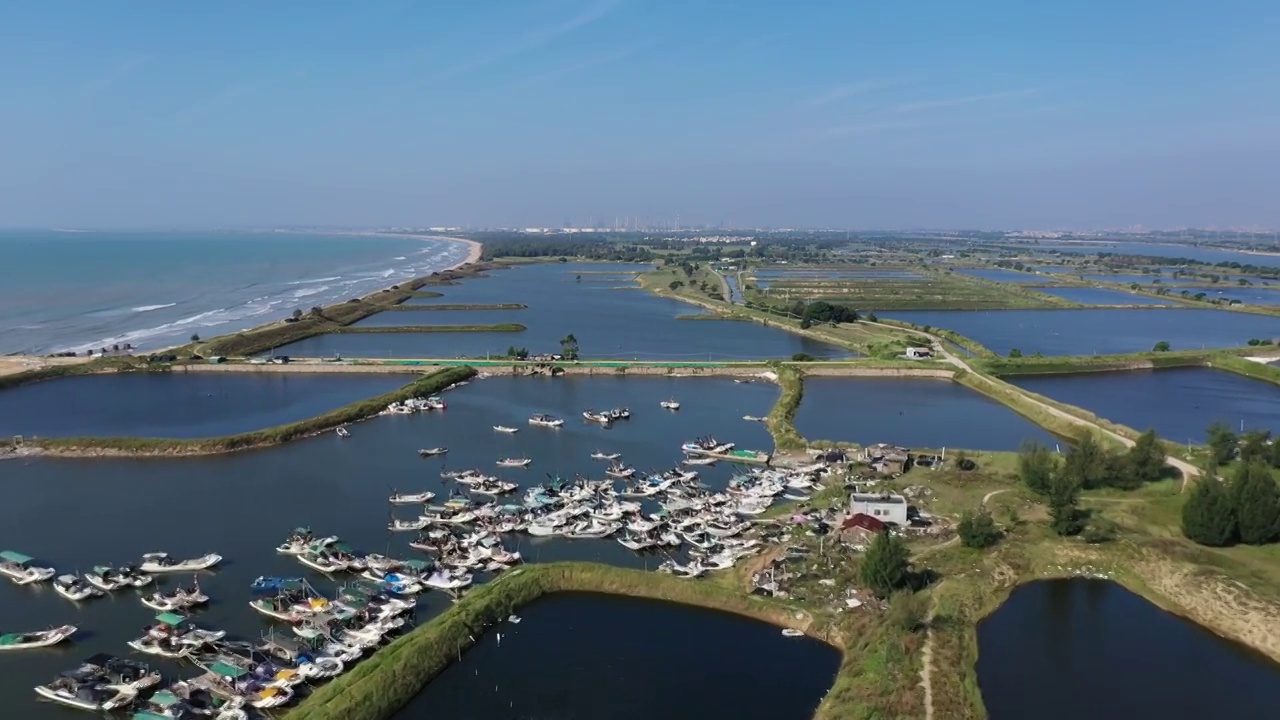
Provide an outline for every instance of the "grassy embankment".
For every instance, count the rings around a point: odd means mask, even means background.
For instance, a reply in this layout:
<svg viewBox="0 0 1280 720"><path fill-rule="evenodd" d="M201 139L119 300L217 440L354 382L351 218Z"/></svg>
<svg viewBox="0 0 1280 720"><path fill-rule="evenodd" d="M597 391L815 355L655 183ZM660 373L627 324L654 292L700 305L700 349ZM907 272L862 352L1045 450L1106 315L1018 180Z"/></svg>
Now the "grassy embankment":
<svg viewBox="0 0 1280 720"><path fill-rule="evenodd" d="M391 403L434 394L455 383L472 378L477 373L472 367L463 366L440 370L422 377L397 390L371 398L355 402L316 417L261 430L213 438L186 439L107 437L28 439L25 444L51 453L73 455L193 455L223 453L253 448L267 447L310 436L374 416Z"/></svg>
<svg viewBox="0 0 1280 720"><path fill-rule="evenodd" d="M1194 293L1202 291L1197 289L1187 297L1181 297L1179 285L1166 285L1158 287L1147 285L1140 285L1135 290L1130 283L1082 280L1071 276L1071 284L1075 286L1092 287L1129 293L1144 297L1170 302L1177 306L1207 309L1219 309L1258 315L1280 316L1280 305L1250 304L1219 304L1203 300L1195 300ZM1171 291L1167 294L1159 294L1160 287ZM1234 286L1222 286L1225 292L1231 290Z"/></svg>
<svg viewBox="0 0 1280 720"><path fill-rule="evenodd" d="M913 330L919 330L937 336L958 347L962 348L970 353L976 358L994 358L999 356L975 340L950 330L928 326L923 326L908 322L892 319L877 318L877 322L881 324Z"/></svg>
<svg viewBox="0 0 1280 720"><path fill-rule="evenodd" d="M439 292L419 289L426 286L450 284L460 279L477 275L492 266L477 264L413 279L395 286L344 302L322 307L316 311L306 312L295 322L280 321L241 332L195 342L173 351L181 355L195 352L207 357L212 356L244 357L268 351L310 337L340 330L364 318L397 306L412 297L441 297Z"/></svg>
<svg viewBox="0 0 1280 720"><path fill-rule="evenodd" d="M914 310L977 310L1058 308L1082 307L1076 303L1035 291L1031 288L911 265L846 268L858 272L860 277L826 278L799 275L770 279L767 288L759 289L754 275L747 281L745 299L762 302L824 301L851 306L861 311ZM804 266L790 266L785 271L798 272L816 269ZM913 273L909 276L895 275L902 272Z"/></svg>
<svg viewBox="0 0 1280 720"><path fill-rule="evenodd" d="M391 311L421 311L425 312L438 311L498 310L520 310L527 309L527 305L519 303L475 304L459 304L453 303L431 304L402 304L387 308Z"/></svg>
<svg viewBox="0 0 1280 720"><path fill-rule="evenodd" d="M366 334L389 333L451 333L474 332L503 332L512 333L525 331L528 327L518 323L501 323L486 325L418 325L396 326L343 326L330 330L325 334Z"/></svg>
<svg viewBox="0 0 1280 720"><path fill-rule="evenodd" d="M778 399L766 417L765 424L773 437L776 451L802 450L808 446L805 439L799 435L794 423L804 393L803 371L793 366L779 365L775 371L781 391Z"/></svg>
<svg viewBox="0 0 1280 720"><path fill-rule="evenodd" d="M687 316L688 319L715 319L753 322L790 332L876 358L891 359L901 354L913 343L910 333L869 323L858 322L835 325L819 324L806 329L800 328L800 321L792 317L729 303L701 292L697 286L704 281L714 290L719 287L718 281L711 272L701 268L688 279L679 268L662 268L639 276L641 286L658 295L672 298L698 305L712 311L714 315ZM676 281L687 283L674 290L670 289L670 283ZM699 280L705 272L709 279Z"/></svg>
<svg viewBox="0 0 1280 720"><path fill-rule="evenodd" d="M61 364L32 369L7 375L0 375L0 391L35 382L84 375L112 372L125 372L147 370L149 365L142 360L131 357L104 357L77 364Z"/></svg>

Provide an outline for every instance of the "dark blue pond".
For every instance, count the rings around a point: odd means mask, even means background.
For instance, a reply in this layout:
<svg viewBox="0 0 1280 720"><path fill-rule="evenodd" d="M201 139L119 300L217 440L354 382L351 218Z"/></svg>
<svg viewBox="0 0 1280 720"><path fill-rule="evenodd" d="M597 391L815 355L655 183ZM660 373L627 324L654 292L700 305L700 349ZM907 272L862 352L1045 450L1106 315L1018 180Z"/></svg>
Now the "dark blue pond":
<svg viewBox="0 0 1280 720"><path fill-rule="evenodd" d="M885 377L857 378L833 378L811 377L805 380L804 395L796 419L797 431L807 439L860 443L864 445L885 442L908 447L937 448L947 447L983 450L1013 450L1029 439L1052 445L1055 439L1043 429L1001 404L947 380Z"/></svg>
<svg viewBox="0 0 1280 720"><path fill-rule="evenodd" d="M1100 288L1074 287L1061 287L1057 288L1039 288L1039 292L1082 304L1095 305L1155 305L1166 306L1175 304L1171 302L1124 292Z"/></svg>
<svg viewBox="0 0 1280 720"><path fill-rule="evenodd" d="M1220 286L1216 286L1179 288L1179 292L1185 288L1192 296L1202 292L1212 299L1233 300L1246 304L1267 305L1280 305L1280 287L1271 288L1267 287L1259 288L1254 288L1238 286Z"/></svg>
<svg viewBox="0 0 1280 720"><path fill-rule="evenodd" d="M163 373L138 373L73 377L40 382L0 392L0 436L20 435L53 437L116 436L185 438L210 437L253 431L306 419L354 402L397 389L417 377L409 374L233 372L229 371L175 372Z"/></svg>
<svg viewBox="0 0 1280 720"><path fill-rule="evenodd" d="M1214 717L1273 718L1280 703L1280 666L1241 646L1160 609L1117 584L1108 581L1075 579L1035 582L1015 589L1007 601L978 627L979 656L976 670L982 695L990 720L1052 720L1161 718L1194 720Z"/></svg>
<svg viewBox="0 0 1280 720"><path fill-rule="evenodd" d="M1280 335L1280 319L1266 316L1212 309L1125 309L1000 310L994 311L884 311L883 317L952 330L975 340L1001 356L1018 347L1023 354L1066 355L1114 354L1150 351L1157 342L1169 342L1173 350L1235 347L1244 346L1250 338L1267 338Z"/></svg>
<svg viewBox="0 0 1280 720"><path fill-rule="evenodd" d="M1171 368L1162 370L1009 377L1007 381L1030 391L1089 410L1101 417L1140 430L1155 429L1160 436L1179 443L1203 443L1207 425L1221 421L1236 430L1267 430L1280 433L1280 386L1209 368Z"/></svg>
<svg viewBox="0 0 1280 720"><path fill-rule="evenodd" d="M709 718L758 718L772 720L809 720L834 679L841 658L834 649L808 638L784 638L775 626L723 613L670 603L582 593L563 593L541 599L521 611L522 622L499 624L424 689L415 700L393 717L397 720L464 718L471 720L507 720L545 718L560 720L705 720Z"/></svg>

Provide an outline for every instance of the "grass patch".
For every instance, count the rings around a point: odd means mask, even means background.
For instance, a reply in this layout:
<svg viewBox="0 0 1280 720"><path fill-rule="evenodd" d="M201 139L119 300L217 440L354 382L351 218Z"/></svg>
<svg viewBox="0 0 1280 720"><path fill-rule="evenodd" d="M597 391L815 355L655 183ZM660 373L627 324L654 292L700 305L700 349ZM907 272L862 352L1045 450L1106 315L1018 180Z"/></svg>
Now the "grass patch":
<svg viewBox="0 0 1280 720"><path fill-rule="evenodd" d="M393 402L434 394L455 383L472 378L477 372L467 365L440 370L422 377L397 390L364 400L358 401L313 418L261 430L213 438L193 439L137 438L116 438L108 437L32 439L25 443L51 452L70 454L184 455L221 453L277 445L296 439L313 435L376 415Z"/></svg>
<svg viewBox="0 0 1280 720"><path fill-rule="evenodd" d="M858 270L858 277L832 278L801 276L802 272L816 268L792 265L786 272L795 276L768 279L768 288L751 290L748 299L765 302L824 301L852 306L860 310L973 310L1077 307L1074 303L1013 284L995 282L948 271L937 272L919 267L902 267L882 266ZM760 279L749 273L747 287L755 287ZM904 270L913 273L914 278L893 274Z"/></svg>
<svg viewBox="0 0 1280 720"><path fill-rule="evenodd" d="M808 445L795 428L795 416L802 400L804 391L803 372L795 366L787 365L780 365L776 371L781 392L777 401L766 417L766 425L774 439L776 450L791 450L804 449Z"/></svg>

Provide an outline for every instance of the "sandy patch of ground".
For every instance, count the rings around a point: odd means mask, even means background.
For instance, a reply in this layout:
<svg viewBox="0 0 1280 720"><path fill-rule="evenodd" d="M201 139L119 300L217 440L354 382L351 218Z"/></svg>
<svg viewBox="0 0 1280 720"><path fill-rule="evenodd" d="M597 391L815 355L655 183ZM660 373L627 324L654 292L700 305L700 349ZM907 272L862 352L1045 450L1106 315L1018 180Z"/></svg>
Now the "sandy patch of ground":
<svg viewBox="0 0 1280 720"><path fill-rule="evenodd" d="M55 358L24 356L5 356L0 358L0 376L8 375L55 365L72 365L86 362L91 358L85 357L68 358L64 357Z"/></svg>

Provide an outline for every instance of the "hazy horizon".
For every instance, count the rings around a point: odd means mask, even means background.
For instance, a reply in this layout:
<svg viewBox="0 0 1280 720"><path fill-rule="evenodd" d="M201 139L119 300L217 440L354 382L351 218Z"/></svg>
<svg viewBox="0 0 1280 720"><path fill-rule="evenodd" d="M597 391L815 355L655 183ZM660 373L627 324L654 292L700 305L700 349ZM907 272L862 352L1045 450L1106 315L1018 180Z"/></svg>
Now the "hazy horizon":
<svg viewBox="0 0 1280 720"><path fill-rule="evenodd" d="M610 226L623 217L704 226L883 230L1102 230L1219 228L1263 231L1280 226L1280 57L1268 49L1280 25L1280 6L1259 0L1231 0L1211 6L1187 1L1038 5L1001 0L870 7L814 1L784 4L749 0L731 7L666 0L557 0L456 7L392 0L349 6L232 1L208 6L51 1L0 8L0 37L8 62L0 64L1 129L7 151L0 167L0 227L113 229L438 226L531 227Z"/></svg>

